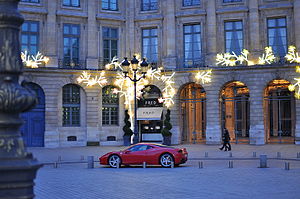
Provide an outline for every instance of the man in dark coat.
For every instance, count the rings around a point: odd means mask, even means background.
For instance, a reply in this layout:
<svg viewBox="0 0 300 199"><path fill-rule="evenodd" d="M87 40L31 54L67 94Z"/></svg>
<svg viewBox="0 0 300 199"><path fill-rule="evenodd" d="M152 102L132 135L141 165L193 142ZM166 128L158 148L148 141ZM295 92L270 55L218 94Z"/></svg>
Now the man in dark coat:
<svg viewBox="0 0 300 199"><path fill-rule="evenodd" d="M223 150L224 147L225 149L225 151L231 151L230 138L230 136L228 131L225 127L224 131L223 140L223 146L220 148L218 149Z"/></svg>

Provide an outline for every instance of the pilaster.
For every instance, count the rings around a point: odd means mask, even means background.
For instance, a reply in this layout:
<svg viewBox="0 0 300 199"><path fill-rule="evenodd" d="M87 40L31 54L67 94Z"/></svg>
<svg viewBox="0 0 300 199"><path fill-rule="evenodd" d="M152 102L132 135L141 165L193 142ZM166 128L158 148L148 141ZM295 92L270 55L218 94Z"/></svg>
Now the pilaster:
<svg viewBox="0 0 300 199"><path fill-rule="evenodd" d="M295 44L298 50L300 49L300 33L299 35L300 29L300 11L299 13L300 7L300 0L294 0L294 7L293 11L294 9L293 15L294 13L294 25L295 35L294 33L295 37Z"/></svg>
<svg viewBox="0 0 300 199"><path fill-rule="evenodd" d="M250 1L249 2L249 35L250 43L249 50L251 53L252 57L256 57L260 56L261 45L260 44L260 40L259 21L258 4L258 0L252 0Z"/></svg>
<svg viewBox="0 0 300 199"><path fill-rule="evenodd" d="M206 22L207 29L207 33L206 37L207 45L207 54L206 61L207 65L215 65L215 58L217 51L217 33L216 14L216 4L215 0L211 0L207 1L207 11L206 9L207 17L206 19L207 23Z"/></svg>
<svg viewBox="0 0 300 199"><path fill-rule="evenodd" d="M263 98L260 86L259 88L251 90L250 101L250 128L249 132L250 144L261 145L265 144L265 129L264 127Z"/></svg>
<svg viewBox="0 0 300 199"><path fill-rule="evenodd" d="M168 70L176 69L176 33L175 14L175 4L174 0L167 0L167 1L163 3L166 3L165 10L163 25L163 33L164 33L163 37L165 42L166 48L166 53L164 58L163 61L162 59L164 68Z"/></svg>
<svg viewBox="0 0 300 199"><path fill-rule="evenodd" d="M206 97L207 100L206 105L207 103L206 110L207 119L206 136L206 144L220 144L221 140L221 131L220 118L219 99L219 94L217 89L213 90L207 90Z"/></svg>
<svg viewBox="0 0 300 199"><path fill-rule="evenodd" d="M97 35L99 34L98 30L97 29L97 23L96 19L97 5L98 0L89 0L88 3L88 14L87 37L87 68L90 69L98 69L98 57L97 59L98 51L98 47L99 43Z"/></svg>
<svg viewBox="0 0 300 199"><path fill-rule="evenodd" d="M46 30L47 34L45 34L47 45L45 49L46 54L44 54L50 58L49 63L45 66L50 67L58 67L58 56L57 45L58 45L57 41L57 37L59 36L57 32L58 32L56 27L57 21L56 15L57 3L59 1L48 1L47 4L48 14L46 20Z"/></svg>

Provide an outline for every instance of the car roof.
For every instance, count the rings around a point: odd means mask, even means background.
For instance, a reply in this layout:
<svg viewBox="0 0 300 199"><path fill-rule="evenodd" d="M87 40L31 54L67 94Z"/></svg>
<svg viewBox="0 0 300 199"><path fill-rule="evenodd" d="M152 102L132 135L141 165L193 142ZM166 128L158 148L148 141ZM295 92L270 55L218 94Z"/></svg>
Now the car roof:
<svg viewBox="0 0 300 199"><path fill-rule="evenodd" d="M145 143L141 142L143 143L138 143L134 145L147 145L161 147L170 148L174 148L174 147L161 144L155 143Z"/></svg>

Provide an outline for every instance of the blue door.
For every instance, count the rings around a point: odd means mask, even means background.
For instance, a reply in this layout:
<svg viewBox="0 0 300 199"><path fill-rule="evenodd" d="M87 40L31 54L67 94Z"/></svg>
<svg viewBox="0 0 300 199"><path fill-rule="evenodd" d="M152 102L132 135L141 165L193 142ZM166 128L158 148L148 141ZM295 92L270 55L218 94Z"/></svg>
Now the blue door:
<svg viewBox="0 0 300 199"><path fill-rule="evenodd" d="M33 109L28 112L22 114L21 116L24 121L24 123L20 130L24 141L26 146L29 147L43 147L44 145L45 120L45 96L43 91L41 87L38 85L34 83L26 83L25 86L30 88L35 91L38 97L38 103Z"/></svg>

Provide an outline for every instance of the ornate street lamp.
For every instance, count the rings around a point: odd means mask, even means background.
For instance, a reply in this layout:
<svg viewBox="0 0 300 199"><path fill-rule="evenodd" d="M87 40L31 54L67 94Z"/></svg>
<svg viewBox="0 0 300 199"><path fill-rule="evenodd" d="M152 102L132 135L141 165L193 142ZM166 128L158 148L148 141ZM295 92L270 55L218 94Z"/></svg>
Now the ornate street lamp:
<svg viewBox="0 0 300 199"><path fill-rule="evenodd" d="M37 101L35 93L19 84L19 76L22 72L23 67L20 55L19 32L20 27L23 22L23 18L17 10L19 0L0 0L0 199L5 198L25 198L29 199L34 197L33 188L37 170L42 166L32 157L32 154L26 151L19 129L23 122L19 115L23 112L27 111L33 107Z"/></svg>
<svg viewBox="0 0 300 199"><path fill-rule="evenodd" d="M123 69L124 76L125 78L129 78L134 84L134 135L133 144L135 144L139 142L139 135L137 117L137 111L136 92L137 82L146 77L146 74L148 69L148 64L144 57L142 63L140 64L141 68L141 71L138 67L139 62L134 54L133 59L132 59L130 64L128 60L127 61L127 57L125 57L121 64ZM143 76L137 77L137 72L141 72ZM132 76L130 76L129 70L131 70L133 72Z"/></svg>

